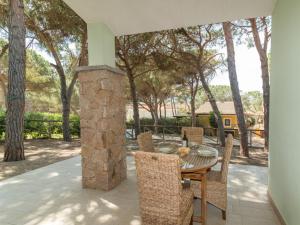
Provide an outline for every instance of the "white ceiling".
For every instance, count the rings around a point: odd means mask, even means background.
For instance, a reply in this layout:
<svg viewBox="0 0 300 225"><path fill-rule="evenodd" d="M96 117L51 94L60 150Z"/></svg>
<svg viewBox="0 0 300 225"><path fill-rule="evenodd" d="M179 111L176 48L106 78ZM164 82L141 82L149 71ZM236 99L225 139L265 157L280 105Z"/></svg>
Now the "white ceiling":
<svg viewBox="0 0 300 225"><path fill-rule="evenodd" d="M88 23L104 22L110 28L115 35L119 35L139 33L175 28L204 24L235 20L245 18L271 15L275 4L276 0L63 0Z"/></svg>

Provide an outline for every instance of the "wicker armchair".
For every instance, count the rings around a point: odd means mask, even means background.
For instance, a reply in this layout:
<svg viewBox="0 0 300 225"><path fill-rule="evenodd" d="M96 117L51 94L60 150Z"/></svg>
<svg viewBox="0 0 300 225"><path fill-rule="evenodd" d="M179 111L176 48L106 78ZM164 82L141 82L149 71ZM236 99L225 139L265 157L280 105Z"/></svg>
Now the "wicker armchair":
<svg viewBox="0 0 300 225"><path fill-rule="evenodd" d="M179 157L176 155L169 155L157 153L141 152L137 152L135 156L138 184L140 209L140 213L143 225L187 225L192 224L193 208L193 191L189 188L183 188L181 182L181 174Z"/></svg>
<svg viewBox="0 0 300 225"><path fill-rule="evenodd" d="M186 132L187 137L190 142L194 142L198 144L202 144L203 142L203 136L204 132L203 128L199 127L182 127L181 133L183 138L184 132Z"/></svg>
<svg viewBox="0 0 300 225"><path fill-rule="evenodd" d="M207 182L207 200L209 203L222 210L222 216L224 220L226 220L227 202L227 180L229 164L231 156L233 145L233 137L230 133L226 140L226 144L225 146L223 159L221 169L221 171L212 171L208 173ZM201 199L200 182L194 182L193 180L192 184L192 188L194 192L194 196Z"/></svg>
<svg viewBox="0 0 300 225"><path fill-rule="evenodd" d="M137 140L139 147L140 151L149 152L154 152L156 151L154 147L152 137L152 133L150 132L144 132L146 133L142 133L138 135Z"/></svg>

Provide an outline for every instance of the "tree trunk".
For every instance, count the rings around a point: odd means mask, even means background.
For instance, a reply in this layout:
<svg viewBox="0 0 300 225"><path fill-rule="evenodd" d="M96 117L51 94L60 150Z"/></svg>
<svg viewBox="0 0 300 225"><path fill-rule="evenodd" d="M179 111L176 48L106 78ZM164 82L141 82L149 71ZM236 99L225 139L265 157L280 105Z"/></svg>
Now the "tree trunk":
<svg viewBox="0 0 300 225"><path fill-rule="evenodd" d="M248 133L246 125L244 113L239 87L235 62L235 54L233 38L232 33L231 23L230 22L226 22L224 23L223 24L223 29L224 31L227 48L228 60L227 58L228 63L228 67L230 84L232 92L232 95L237 116L238 120L238 125L240 132L241 140L240 151L243 156L249 157L248 142Z"/></svg>
<svg viewBox="0 0 300 225"><path fill-rule="evenodd" d="M207 96L213 110L214 115L217 120L218 128L218 135L222 146L224 147L225 145L225 136L224 127L220 111L219 110L215 99L206 81L205 77L203 73L200 73L200 78L202 85L203 88Z"/></svg>
<svg viewBox="0 0 300 225"><path fill-rule="evenodd" d="M195 105L195 97L192 93L191 98L191 102L190 100L191 108L191 123L192 127L195 127L196 125L196 120Z"/></svg>
<svg viewBox="0 0 300 225"><path fill-rule="evenodd" d="M163 101L164 113L164 117L166 120L167 116L167 110L165 100Z"/></svg>
<svg viewBox="0 0 300 225"><path fill-rule="evenodd" d="M265 151L268 151L269 149L269 120L270 96L270 86L269 75L268 62L264 61L261 61L262 74L263 88L264 109L264 127L265 145Z"/></svg>
<svg viewBox="0 0 300 225"><path fill-rule="evenodd" d="M162 118L162 102L160 102L159 105L159 117L161 121Z"/></svg>
<svg viewBox="0 0 300 225"><path fill-rule="evenodd" d="M175 115L177 115L177 109L175 99L173 97L173 102Z"/></svg>
<svg viewBox="0 0 300 225"><path fill-rule="evenodd" d="M63 112L62 110L63 114L63 137L64 141L69 142L71 142L72 141L70 129L70 102L65 102L67 103L63 103Z"/></svg>
<svg viewBox="0 0 300 225"><path fill-rule="evenodd" d="M171 97L171 106L173 118L176 114L175 111L175 108L173 102L173 97Z"/></svg>
<svg viewBox="0 0 300 225"><path fill-rule="evenodd" d="M264 125L265 147L265 151L269 151L269 118L270 96L270 87L269 68L267 52L268 42L268 37L266 37L267 34L265 33L265 42L267 43L262 44L260 38L257 26L256 20L254 17L253 19L249 19L251 25L253 37L257 51L260 57L262 76L263 89L264 111Z"/></svg>
<svg viewBox="0 0 300 225"><path fill-rule="evenodd" d="M149 109L151 116L153 122L155 120L154 115L154 111L153 110L149 108L150 110Z"/></svg>
<svg viewBox="0 0 300 225"><path fill-rule="evenodd" d="M25 35L26 33L24 19L24 7L23 0L10 0L9 30L9 61L8 84L7 110L6 119L6 128L5 147L4 162L25 160L24 147L24 133L23 135L24 127L25 92L25 43Z"/></svg>
<svg viewBox="0 0 300 225"><path fill-rule="evenodd" d="M159 118L158 114L158 110L154 110L153 112L154 120L154 129L155 127L154 131L156 135L158 132Z"/></svg>
<svg viewBox="0 0 300 225"><path fill-rule="evenodd" d="M133 106L133 110L134 124L136 138L140 133L142 131L140 130L140 126L139 109L138 100L136 88L136 84L135 83L133 73L132 75L131 71L127 71L127 76L129 80L130 89L132 100Z"/></svg>
<svg viewBox="0 0 300 225"><path fill-rule="evenodd" d="M70 102L68 98L66 93L67 93L66 81L64 77L60 75L61 91L62 110L63 124L62 123L63 131L63 140L67 142L71 142L70 123L69 124L70 112Z"/></svg>
<svg viewBox="0 0 300 225"><path fill-rule="evenodd" d="M62 104L63 126L63 137L64 141L69 142L73 141L72 140L72 135L70 129L70 122L71 102L74 88L78 78L78 74L76 71L75 73L69 86L70 87L67 87L65 74L64 73L63 68L61 68L57 67L61 83L61 98ZM79 66L87 66L88 64L88 56L87 35L87 27L85 27L81 42L81 52L79 58Z"/></svg>

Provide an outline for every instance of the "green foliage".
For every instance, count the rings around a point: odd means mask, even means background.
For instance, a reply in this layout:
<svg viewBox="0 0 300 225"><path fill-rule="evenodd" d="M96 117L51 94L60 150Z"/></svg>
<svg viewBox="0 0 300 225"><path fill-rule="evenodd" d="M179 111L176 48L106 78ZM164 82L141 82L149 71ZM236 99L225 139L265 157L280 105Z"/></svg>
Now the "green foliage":
<svg viewBox="0 0 300 225"><path fill-rule="evenodd" d="M250 112L255 114L256 113L262 113L263 111L263 96L261 92L257 91L246 92L242 97L242 100L245 111L249 113Z"/></svg>
<svg viewBox="0 0 300 225"><path fill-rule="evenodd" d="M159 124L157 125L168 126L190 126L191 124L191 119L188 117L183 117L181 118L177 118L179 119L173 118L163 118L159 120ZM140 121L141 126L152 126L154 122L151 118L141 118ZM126 123L128 127L134 125L134 121L132 120L131 120Z"/></svg>
<svg viewBox="0 0 300 225"><path fill-rule="evenodd" d="M217 102L222 102L233 101L232 96L232 94L230 86L224 85L210 85L209 87L212 93L212 94ZM198 103L199 101L202 105L203 104L208 101L208 98L204 91L205 90L202 90L198 92L197 97Z"/></svg>
<svg viewBox="0 0 300 225"><path fill-rule="evenodd" d="M59 80L55 73L54 69L51 67L49 62L45 59L35 50L27 49L26 52L26 103L27 101L26 109L32 111L43 112L57 112L61 111L60 102L59 88L57 84ZM0 78L6 87L7 85L8 58L8 51L6 51L4 55L0 59ZM0 33L0 53L3 48L7 42L2 38ZM1 95L3 90L1 85L0 90ZM2 106L4 107L4 103Z"/></svg>
<svg viewBox="0 0 300 225"><path fill-rule="evenodd" d="M255 125L256 123L256 122L255 118L251 117L248 117L246 121L247 125L247 127L251 127Z"/></svg>
<svg viewBox="0 0 300 225"><path fill-rule="evenodd" d="M4 138L5 128L5 114L4 110L0 109L0 138L2 139Z"/></svg>
<svg viewBox="0 0 300 225"><path fill-rule="evenodd" d="M180 134L181 130L181 127L187 126L191 126L191 118L187 117L184 117L180 118L164 118L159 120L159 122L158 126L164 126L165 128L164 133L167 134ZM154 128L153 126L154 122L152 119L148 118L141 118L140 121L142 131L148 131L149 129L153 131L154 133ZM133 127L134 123L134 121L133 120L126 122L127 128L129 128ZM158 133L163 133L163 128L159 128L158 131Z"/></svg>
<svg viewBox="0 0 300 225"><path fill-rule="evenodd" d="M214 128L218 128L217 121L215 116L213 112L210 112L209 118L210 126Z"/></svg>
<svg viewBox="0 0 300 225"><path fill-rule="evenodd" d="M49 138L62 138L62 118L61 114L41 113L33 112L29 112L25 114L24 129L24 135L26 139ZM80 137L80 120L79 116L71 115L70 120L70 127L72 136L76 137ZM5 112L2 110L0 110L0 135L1 139L4 139L5 133Z"/></svg>

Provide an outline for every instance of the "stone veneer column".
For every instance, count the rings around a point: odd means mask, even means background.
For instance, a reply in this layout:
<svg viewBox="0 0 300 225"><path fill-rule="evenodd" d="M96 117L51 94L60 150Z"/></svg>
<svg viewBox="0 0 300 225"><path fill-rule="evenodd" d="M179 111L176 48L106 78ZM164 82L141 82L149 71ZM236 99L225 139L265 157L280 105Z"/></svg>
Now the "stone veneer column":
<svg viewBox="0 0 300 225"><path fill-rule="evenodd" d="M83 188L99 189L106 190L111 190L123 181L127 177L125 142L125 77L123 73L117 69L106 66L90 66L78 68L80 85L80 104L81 142L82 148L81 152L82 160L82 182Z"/></svg>

